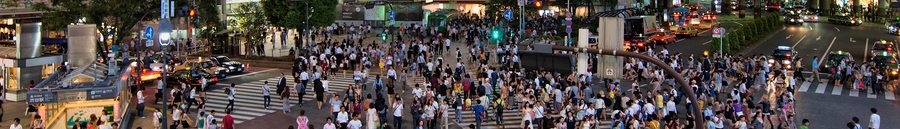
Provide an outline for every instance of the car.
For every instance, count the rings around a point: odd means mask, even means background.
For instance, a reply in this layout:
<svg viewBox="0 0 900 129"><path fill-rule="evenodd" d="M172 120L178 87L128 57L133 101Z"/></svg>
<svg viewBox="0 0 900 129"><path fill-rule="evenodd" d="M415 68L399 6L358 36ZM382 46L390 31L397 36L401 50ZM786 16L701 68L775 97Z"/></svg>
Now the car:
<svg viewBox="0 0 900 129"><path fill-rule="evenodd" d="M654 44L645 44L645 39L633 39L629 41L625 41L625 45L626 51L642 52L647 51L651 48L655 46Z"/></svg>
<svg viewBox="0 0 900 129"><path fill-rule="evenodd" d="M887 28L894 25L896 23L900 23L900 18L895 19L887 20L886 19L884 26L885 24L886 29Z"/></svg>
<svg viewBox="0 0 900 129"><path fill-rule="evenodd" d="M678 27L675 33L675 35L681 37L685 37L685 36L689 38L698 35L698 30L694 29L693 26L682 26Z"/></svg>
<svg viewBox="0 0 900 129"><path fill-rule="evenodd" d="M831 51L826 57L823 63L824 63L824 67L819 69L821 73L832 73L832 69L834 66L841 65L841 63L848 64L852 63L855 61L852 57L852 56L849 52L837 51Z"/></svg>
<svg viewBox="0 0 900 129"><path fill-rule="evenodd" d="M215 65L226 68L231 72L228 73L234 74L241 73L245 71L246 71L246 67L241 63L236 61L234 61L229 58L225 56L216 56L212 57L207 58L211 60L212 60L213 63L215 63Z"/></svg>
<svg viewBox="0 0 900 129"><path fill-rule="evenodd" d="M222 79L226 78L230 71L226 68L215 65L212 61L208 60L200 60L198 61L189 61L185 63L182 65L174 67L174 69L196 70L203 70L207 72L208 73L212 73L216 77Z"/></svg>
<svg viewBox="0 0 900 129"><path fill-rule="evenodd" d="M200 84L201 78L199 77L204 77L206 78L208 82L206 87L202 87L202 89L206 89L209 86L214 85L218 82L218 78L214 77L215 76L210 73L209 73L204 70L192 70L180 69L168 74L166 77L166 83L170 85L179 85L182 83L184 83L195 86L199 86Z"/></svg>
<svg viewBox="0 0 900 129"><path fill-rule="evenodd" d="M129 67L132 67L131 75L134 77L136 77L140 76L140 80L143 82L148 82L161 78L161 74L159 71L155 71L147 69L141 69L141 67L137 65L137 62L132 62L130 66L129 64Z"/></svg>
<svg viewBox="0 0 900 129"><path fill-rule="evenodd" d="M805 22L804 21L799 15L788 15L784 17L784 20L786 24L794 24L801 25Z"/></svg>
<svg viewBox="0 0 900 129"><path fill-rule="evenodd" d="M781 9L781 5L775 2L767 2L765 9L767 11L777 11Z"/></svg>
<svg viewBox="0 0 900 129"><path fill-rule="evenodd" d="M770 67L774 65L773 64L777 63L781 63L782 68L787 69L791 69L791 66L793 60L794 62L796 56L792 56L792 55L796 55L796 51L795 51L789 46L781 45L783 46L777 46L773 53L768 60L768 64Z"/></svg>
<svg viewBox="0 0 900 129"><path fill-rule="evenodd" d="M819 18L818 15L814 14L810 12L805 12L800 14L801 17L804 22L819 22Z"/></svg>
<svg viewBox="0 0 900 129"><path fill-rule="evenodd" d="M718 19L717 18L717 16L710 14L706 14L700 17L702 17L702 20L706 21L710 21Z"/></svg>
<svg viewBox="0 0 900 129"><path fill-rule="evenodd" d="M889 34L900 35L900 23L891 23L887 28L887 29L889 33Z"/></svg>
<svg viewBox="0 0 900 129"><path fill-rule="evenodd" d="M710 20L702 20L701 23L694 27L698 28L696 29L706 30L714 28L719 26L719 22L718 21Z"/></svg>
<svg viewBox="0 0 900 129"><path fill-rule="evenodd" d="M676 36L672 34L670 33L672 32L657 32L657 33L649 37L648 38L647 40L652 43L657 44L667 44L674 43L675 41Z"/></svg>
<svg viewBox="0 0 900 129"><path fill-rule="evenodd" d="M834 24L851 25L859 26L862 22L861 19L856 18L851 16L834 16L836 17L828 18L827 21Z"/></svg>
<svg viewBox="0 0 900 129"><path fill-rule="evenodd" d="M879 53L872 57L871 62L872 66L882 68L884 73L882 74L888 76L888 78L894 78L898 77L898 68L898 63L896 57L897 56L893 54L883 53Z"/></svg>
<svg viewBox="0 0 900 129"><path fill-rule="evenodd" d="M178 58L178 57L174 55L169 53L160 52L158 53L152 55L152 56L161 61L164 59L165 59L167 64L171 66L174 66L183 64L185 61L185 59L183 58Z"/></svg>
<svg viewBox="0 0 900 129"><path fill-rule="evenodd" d="M879 54L896 54L893 50L893 42L888 42L884 40L880 40L882 41L876 41L872 48L871 53L872 51L873 56Z"/></svg>

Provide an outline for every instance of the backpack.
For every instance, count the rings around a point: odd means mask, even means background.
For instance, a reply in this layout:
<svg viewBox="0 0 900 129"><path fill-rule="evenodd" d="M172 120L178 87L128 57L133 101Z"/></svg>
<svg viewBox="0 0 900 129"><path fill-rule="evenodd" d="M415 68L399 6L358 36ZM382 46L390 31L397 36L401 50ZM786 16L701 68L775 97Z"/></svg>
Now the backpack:
<svg viewBox="0 0 900 129"><path fill-rule="evenodd" d="M485 85L481 85L477 87L477 93L480 95L485 95L485 90L486 90L484 86Z"/></svg>

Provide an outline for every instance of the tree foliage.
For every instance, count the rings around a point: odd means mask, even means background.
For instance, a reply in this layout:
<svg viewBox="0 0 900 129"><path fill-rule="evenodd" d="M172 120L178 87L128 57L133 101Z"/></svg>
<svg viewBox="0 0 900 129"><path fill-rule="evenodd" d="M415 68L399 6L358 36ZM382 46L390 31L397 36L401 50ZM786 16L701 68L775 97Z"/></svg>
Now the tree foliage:
<svg viewBox="0 0 900 129"><path fill-rule="evenodd" d="M336 17L335 10L338 3L333 0L307 0L309 7L309 15L307 15L307 7L304 1L299 1L291 2L284 0L263 0L260 2L262 5L263 11L267 21L274 26L283 27L291 29L302 29L306 27L306 18L309 16L310 27L317 27L328 26L334 23Z"/></svg>
<svg viewBox="0 0 900 129"><path fill-rule="evenodd" d="M138 23L142 20L149 20L159 18L159 13L160 0L52 0L48 3L44 2L33 3L32 8L35 10L44 12L42 19L43 27L53 30L64 29L68 24L79 22L79 19L84 18L83 23L90 24L96 24L97 28L100 32L102 37L112 37L112 43L119 43L125 37L133 36L132 35L134 25ZM108 48L106 43L99 43L103 50Z"/></svg>
<svg viewBox="0 0 900 129"><path fill-rule="evenodd" d="M239 26L233 29L237 32L242 32L243 38L249 46L257 46L263 43L265 39L262 33L266 32L264 25L266 21L261 8L259 4L247 3L241 3L236 11L237 15L234 25ZM257 49L252 49L246 52L253 53L257 52L250 52ZM249 53L244 55L250 55Z"/></svg>
<svg viewBox="0 0 900 129"><path fill-rule="evenodd" d="M211 38L212 34L219 30L224 28L224 25L219 17L219 13L216 6L218 0L196 0L195 6L197 11L196 18L196 22L191 22L194 26L198 28L207 27L206 29L201 29L200 34L202 38Z"/></svg>

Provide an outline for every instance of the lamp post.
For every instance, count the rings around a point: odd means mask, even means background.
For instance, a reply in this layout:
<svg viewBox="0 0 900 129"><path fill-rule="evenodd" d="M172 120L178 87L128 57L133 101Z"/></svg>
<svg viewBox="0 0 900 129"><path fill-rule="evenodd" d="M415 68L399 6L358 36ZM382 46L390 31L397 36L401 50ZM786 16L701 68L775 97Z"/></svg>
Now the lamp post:
<svg viewBox="0 0 900 129"><path fill-rule="evenodd" d="M159 39L161 50L165 55L166 49L170 43L170 40L172 29L169 19L161 19L159 25ZM161 73L162 79L162 83L164 84L160 84L162 87L162 96L165 98L167 95L166 88L167 90L166 71L167 65L167 60L163 58L163 64ZM167 108L166 107L167 103L166 99L163 99L163 103L162 104L164 108L162 110L163 114L162 118L167 118L166 116L166 112ZM167 129L167 121L161 121L162 127L162 129Z"/></svg>

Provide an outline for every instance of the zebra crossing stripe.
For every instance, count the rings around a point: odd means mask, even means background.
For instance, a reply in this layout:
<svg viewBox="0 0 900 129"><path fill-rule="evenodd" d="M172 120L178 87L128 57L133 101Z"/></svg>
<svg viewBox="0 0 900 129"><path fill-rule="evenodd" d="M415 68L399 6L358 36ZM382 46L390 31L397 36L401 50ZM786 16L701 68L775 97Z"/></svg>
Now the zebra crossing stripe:
<svg viewBox="0 0 900 129"><path fill-rule="evenodd" d="M885 94L885 98L888 100L896 100L895 96L893 91L886 91Z"/></svg>
<svg viewBox="0 0 900 129"><path fill-rule="evenodd" d="M877 94L872 94L871 92L867 92L867 97L870 98L877 98Z"/></svg>
<svg viewBox="0 0 900 129"><path fill-rule="evenodd" d="M826 84L821 83L819 84L818 85L816 90L815 93L823 94L825 92Z"/></svg>
<svg viewBox="0 0 900 129"><path fill-rule="evenodd" d="M859 91L857 89L856 91L852 90L850 91L849 92L849 96L856 97L860 96L859 95Z"/></svg>
<svg viewBox="0 0 900 129"><path fill-rule="evenodd" d="M832 94L835 95L841 95L842 88L839 86L833 86Z"/></svg>
<svg viewBox="0 0 900 129"><path fill-rule="evenodd" d="M809 82L803 82L799 90L801 92L807 92L810 87L811 83Z"/></svg>

